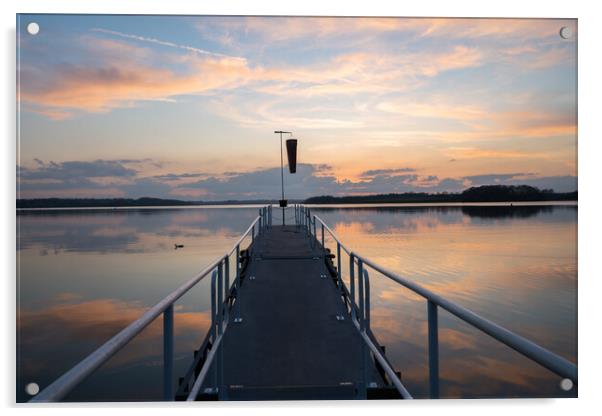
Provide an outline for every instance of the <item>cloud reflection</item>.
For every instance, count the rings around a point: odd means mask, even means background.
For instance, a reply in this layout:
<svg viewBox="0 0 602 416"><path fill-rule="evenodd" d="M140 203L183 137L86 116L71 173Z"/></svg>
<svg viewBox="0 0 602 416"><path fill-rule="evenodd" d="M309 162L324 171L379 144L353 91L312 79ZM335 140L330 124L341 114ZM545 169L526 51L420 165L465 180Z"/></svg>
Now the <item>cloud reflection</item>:
<svg viewBox="0 0 602 416"><path fill-rule="evenodd" d="M171 278L197 269L207 256L232 242L256 214L256 208L217 209L210 208L37 213L19 215L21 230L21 309L18 320L21 381L35 377L42 385L51 381L143 313L145 309L180 282ZM335 231L346 245L388 268L571 360L576 360L576 236L577 206L499 208L429 207L338 208L314 209ZM556 397L566 394L559 390L557 377L442 310L439 314L442 392L443 397ZM372 329L415 397L428 396L426 302L419 296L371 271ZM137 341L107 363L105 377L127 370L137 377L160 361L161 326L159 321L146 329ZM192 349L197 346L199 334L207 327L207 314L197 309L200 296L194 295L194 299L176 312L177 349L189 360ZM144 287L139 299L124 300L111 293L126 293L130 287ZM68 263L50 257L57 246L69 251ZM175 258L172 242L176 236L187 245ZM41 257L38 250L48 250L47 256ZM99 262L95 253L106 253ZM114 397L115 390L107 389L107 395ZM134 255L124 250L142 250ZM89 269L98 269L98 273L88 274ZM179 269L183 262L190 269Z"/></svg>
<svg viewBox="0 0 602 416"><path fill-rule="evenodd" d="M39 310L19 310L17 322L19 359L18 368L21 381L36 380L42 387L59 376L138 318L148 309L139 302L128 302L112 299L81 300L77 294L63 293L55 297L55 302ZM162 357L162 344L163 334L162 321L159 317L138 335L135 339L101 367L99 373L111 373L118 374L126 368L135 365L149 365ZM208 311L195 312L176 307L174 319L175 353L192 357L192 351L199 346L200 340L211 324Z"/></svg>

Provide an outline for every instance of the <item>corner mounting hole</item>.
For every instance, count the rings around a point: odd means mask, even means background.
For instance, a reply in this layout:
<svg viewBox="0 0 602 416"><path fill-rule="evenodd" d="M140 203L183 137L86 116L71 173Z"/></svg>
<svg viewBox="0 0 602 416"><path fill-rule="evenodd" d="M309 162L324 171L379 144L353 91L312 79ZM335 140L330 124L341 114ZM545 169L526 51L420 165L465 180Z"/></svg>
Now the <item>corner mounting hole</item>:
<svg viewBox="0 0 602 416"><path fill-rule="evenodd" d="M40 389L38 384L36 383L30 383L26 385L25 389L26 393L32 396L34 396L39 393Z"/></svg>
<svg viewBox="0 0 602 416"><path fill-rule="evenodd" d="M560 385L561 389L565 391L569 391L573 388L573 384L572 380L568 379L569 378L565 378L561 380Z"/></svg>
<svg viewBox="0 0 602 416"><path fill-rule="evenodd" d="M569 39L572 37L573 33L571 28L567 26L565 26L561 28L559 32L560 37L564 39Z"/></svg>
<svg viewBox="0 0 602 416"><path fill-rule="evenodd" d="M36 35L38 34L40 29L39 25L35 22L32 22L27 25L27 32L31 35Z"/></svg>

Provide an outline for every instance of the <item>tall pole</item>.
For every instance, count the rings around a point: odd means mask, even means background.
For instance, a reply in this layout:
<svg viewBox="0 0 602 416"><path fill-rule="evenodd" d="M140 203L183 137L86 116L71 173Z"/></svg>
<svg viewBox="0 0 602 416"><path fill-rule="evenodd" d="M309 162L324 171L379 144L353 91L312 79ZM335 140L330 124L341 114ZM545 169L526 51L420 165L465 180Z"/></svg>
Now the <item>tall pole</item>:
<svg viewBox="0 0 602 416"><path fill-rule="evenodd" d="M282 138L282 131L280 131L280 136L281 164L281 180L282 198L280 199L284 200L284 193L283 172L283 159ZM285 207L282 207L282 224L284 227L285 223Z"/></svg>
<svg viewBox="0 0 602 416"><path fill-rule="evenodd" d="M284 184L283 163L283 151L282 138L282 134L287 134L291 135L292 133L293 132L283 131L275 131L273 132L280 135L280 145L281 167L281 195L282 199L280 200L284 201ZM284 227L285 223L285 206L282 206L282 224Z"/></svg>

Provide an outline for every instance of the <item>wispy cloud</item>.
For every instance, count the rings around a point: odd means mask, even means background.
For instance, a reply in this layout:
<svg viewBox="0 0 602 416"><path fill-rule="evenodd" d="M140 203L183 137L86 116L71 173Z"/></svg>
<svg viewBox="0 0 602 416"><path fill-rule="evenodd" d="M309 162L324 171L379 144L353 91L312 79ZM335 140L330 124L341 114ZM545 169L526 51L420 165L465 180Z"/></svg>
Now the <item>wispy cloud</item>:
<svg viewBox="0 0 602 416"><path fill-rule="evenodd" d="M111 30L100 28L92 28L91 31L115 36L123 38L152 43L158 45L174 48L181 49L189 52L193 52L199 54L225 58L238 59L245 61L246 59L242 57L230 56L228 55L210 51L187 45L183 45L163 40L141 36L133 34L129 34Z"/></svg>
<svg viewBox="0 0 602 416"><path fill-rule="evenodd" d="M490 38L506 39L515 38L539 39L557 35L561 25L574 25L572 20L542 19L429 18L363 17L349 17L345 18L327 17L312 17L300 19L293 17L261 17L227 18L212 19L201 18L195 26L202 34L213 33L215 38L224 40L224 44L231 44L233 36L256 36L265 41L274 42L285 42L297 39L310 38L348 38L352 36L371 36L384 33L400 33L421 38L471 39ZM228 34L219 38L215 33L222 31Z"/></svg>

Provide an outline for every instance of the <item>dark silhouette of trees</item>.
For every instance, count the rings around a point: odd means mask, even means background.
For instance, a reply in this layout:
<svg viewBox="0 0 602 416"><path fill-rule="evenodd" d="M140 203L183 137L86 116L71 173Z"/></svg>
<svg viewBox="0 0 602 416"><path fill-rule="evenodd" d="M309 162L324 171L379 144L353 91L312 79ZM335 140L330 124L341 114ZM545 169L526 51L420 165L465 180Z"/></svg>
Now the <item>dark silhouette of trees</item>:
<svg viewBox="0 0 602 416"><path fill-rule="evenodd" d="M488 185L469 188L460 193L449 193L445 192L432 194L412 192L408 193L396 193L354 196L317 196L306 199L304 202L308 204L350 204L373 203L431 203L454 202L496 202L551 201L576 201L578 196L577 191L566 193L557 193L550 189L541 190L535 187L524 185ZM189 201L145 197L137 199L117 198L54 198L32 199L17 199L16 204L17 208L68 208L101 207L127 207L160 206L211 205L265 204L275 202L270 200L237 200L215 201Z"/></svg>
<svg viewBox="0 0 602 416"><path fill-rule="evenodd" d="M374 195L348 196L337 197L333 196L319 196L306 199L305 204L336 204L359 203L418 203L441 202L502 202L553 201L577 200L577 191L566 193L557 193L550 189L541 190L535 187L524 185L486 185L482 186L469 188L460 193L438 193L434 194L424 193L378 194Z"/></svg>

